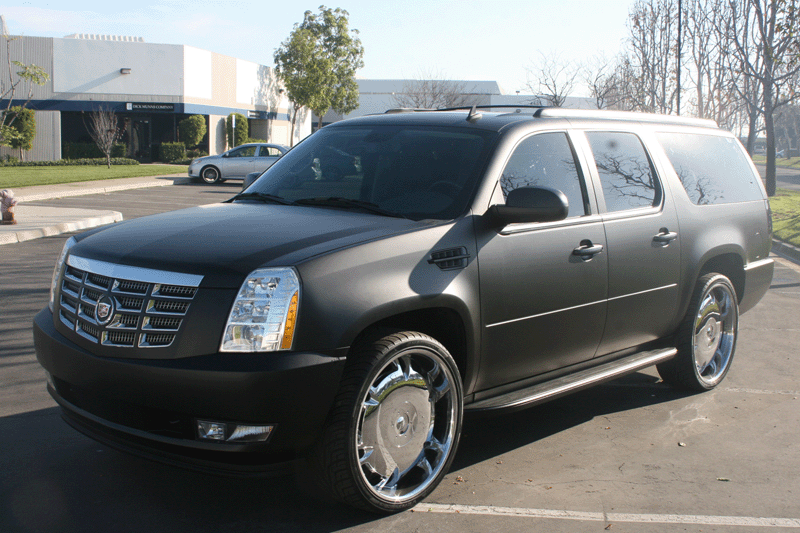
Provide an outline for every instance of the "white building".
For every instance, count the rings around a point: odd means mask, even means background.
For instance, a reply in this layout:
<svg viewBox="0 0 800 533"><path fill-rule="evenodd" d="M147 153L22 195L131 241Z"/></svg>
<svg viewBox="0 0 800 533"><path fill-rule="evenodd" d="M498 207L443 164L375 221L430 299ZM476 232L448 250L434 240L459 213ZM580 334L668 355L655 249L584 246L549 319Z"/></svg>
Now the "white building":
<svg viewBox="0 0 800 533"><path fill-rule="evenodd" d="M227 149L223 123L229 113L239 112L248 118L250 137L287 145L291 144L289 102L272 68L185 45L151 44L132 37L85 35L72 35L65 38L13 37L0 43L0 56L42 67L50 79L42 86L34 86L33 97L29 107L36 110L37 132L33 149L25 155L29 160L57 160L61 158L63 142L90 142L87 129L88 113L102 108L114 110L125 127L123 140L127 143L129 155L143 161L153 160L157 144L178 141L177 123L194 113L206 117L208 129L207 146L209 153L218 153ZM306 117L295 129L295 142L310 133L310 117ZM27 87L18 90L14 103L25 103ZM8 67L4 58L0 63L0 77L8 80ZM17 155L16 151L2 148L0 155Z"/></svg>

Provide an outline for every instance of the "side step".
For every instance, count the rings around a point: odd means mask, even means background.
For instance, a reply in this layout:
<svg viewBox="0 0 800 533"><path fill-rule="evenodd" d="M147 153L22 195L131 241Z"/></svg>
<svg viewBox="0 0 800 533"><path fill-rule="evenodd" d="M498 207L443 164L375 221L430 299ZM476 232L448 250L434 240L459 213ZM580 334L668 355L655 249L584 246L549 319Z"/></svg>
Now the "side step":
<svg viewBox="0 0 800 533"><path fill-rule="evenodd" d="M630 356L549 381L475 402L464 406L465 411L480 412L503 409L526 407L554 399L558 397L648 367L672 358L678 353L676 348L667 348L658 350L639 352Z"/></svg>

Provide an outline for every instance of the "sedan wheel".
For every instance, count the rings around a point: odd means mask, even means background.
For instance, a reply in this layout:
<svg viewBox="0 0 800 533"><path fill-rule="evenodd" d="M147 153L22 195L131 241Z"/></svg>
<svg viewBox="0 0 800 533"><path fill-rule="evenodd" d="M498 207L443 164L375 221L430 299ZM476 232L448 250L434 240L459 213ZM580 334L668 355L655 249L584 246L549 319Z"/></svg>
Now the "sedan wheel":
<svg viewBox="0 0 800 533"><path fill-rule="evenodd" d="M220 181L220 174L218 169L210 166L205 168L201 172L201 176L203 181L208 184L214 184Z"/></svg>

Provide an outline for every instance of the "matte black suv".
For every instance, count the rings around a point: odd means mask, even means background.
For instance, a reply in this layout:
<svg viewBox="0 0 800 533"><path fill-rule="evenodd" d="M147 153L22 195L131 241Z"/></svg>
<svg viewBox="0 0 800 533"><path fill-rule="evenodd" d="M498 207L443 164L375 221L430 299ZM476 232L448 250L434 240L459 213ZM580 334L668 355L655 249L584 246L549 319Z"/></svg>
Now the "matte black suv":
<svg viewBox="0 0 800 533"><path fill-rule="evenodd" d="M464 412L524 407L654 364L667 383L698 390L719 385L732 364L740 315L760 301L772 279L770 210L758 174L737 139L711 122L649 115L543 109L509 113L482 113L468 111L393 113L350 120L325 127L289 152L244 192L226 202L129 221L69 238L54 270L50 306L35 317L35 348L66 421L91 437L115 447L177 463L234 472L264 469L279 461L305 455L334 496L349 504L381 511L405 510L427 496L443 478L456 452Z"/></svg>

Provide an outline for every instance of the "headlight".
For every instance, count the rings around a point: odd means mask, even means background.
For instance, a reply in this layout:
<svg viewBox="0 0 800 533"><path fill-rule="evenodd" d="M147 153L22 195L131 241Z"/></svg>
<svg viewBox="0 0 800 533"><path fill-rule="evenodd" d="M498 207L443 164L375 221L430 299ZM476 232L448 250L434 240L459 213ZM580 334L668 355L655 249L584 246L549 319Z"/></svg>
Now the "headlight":
<svg viewBox="0 0 800 533"><path fill-rule="evenodd" d="M65 243L58 259L55 265L53 275L51 282L49 304L49 309L54 313L54 301L57 284L61 276L67 254L70 248L77 242L74 237L70 237Z"/></svg>
<svg viewBox="0 0 800 533"><path fill-rule="evenodd" d="M220 349L221 352L267 352L291 349L298 310L300 291L299 278L293 268L265 268L256 270L249 274L240 289L234 302L225 328L225 332Z"/></svg>

